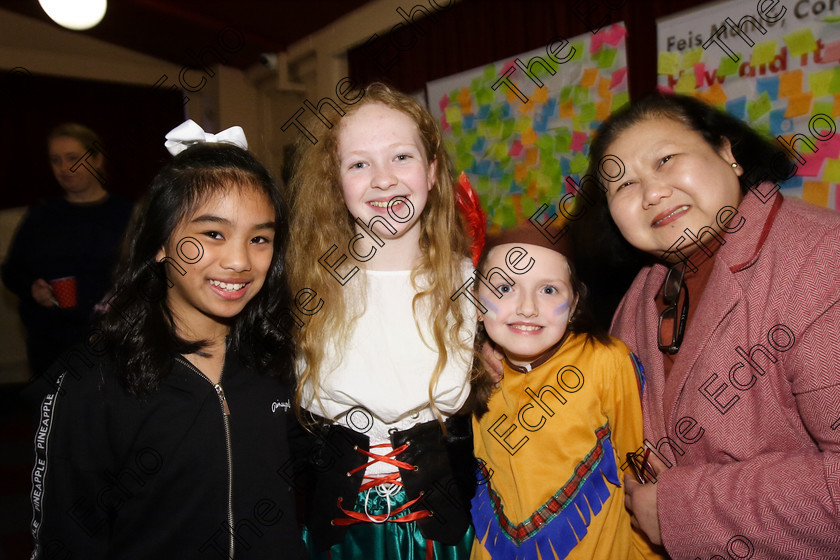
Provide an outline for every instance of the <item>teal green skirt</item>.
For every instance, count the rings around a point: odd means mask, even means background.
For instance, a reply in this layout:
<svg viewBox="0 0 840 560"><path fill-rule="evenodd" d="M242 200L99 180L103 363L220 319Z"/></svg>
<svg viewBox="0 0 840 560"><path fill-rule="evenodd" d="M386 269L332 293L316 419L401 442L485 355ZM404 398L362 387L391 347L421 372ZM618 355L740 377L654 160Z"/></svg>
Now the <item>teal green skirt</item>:
<svg viewBox="0 0 840 560"><path fill-rule="evenodd" d="M326 552L316 552L309 531L305 528L303 534L305 545L312 559L317 560L425 560L427 556L427 542L414 521L403 523L392 522L376 523L360 523L348 526L344 540ZM469 560L474 537L474 531L471 525L458 544L451 546L444 545L436 541L428 541L432 544L434 553L433 558L437 560ZM388 513L388 498L378 495L374 488L367 492L359 492L352 510L365 513L365 502L367 493L367 512L372 515L379 515ZM390 499L390 510L396 509L407 501L404 489L400 488ZM409 508L392 517L397 518L410 514Z"/></svg>

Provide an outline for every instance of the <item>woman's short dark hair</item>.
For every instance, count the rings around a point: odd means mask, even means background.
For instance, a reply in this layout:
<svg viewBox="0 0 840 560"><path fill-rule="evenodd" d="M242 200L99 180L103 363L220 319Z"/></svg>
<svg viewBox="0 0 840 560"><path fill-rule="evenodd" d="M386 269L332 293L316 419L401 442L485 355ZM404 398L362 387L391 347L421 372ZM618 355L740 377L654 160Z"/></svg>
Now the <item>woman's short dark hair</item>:
<svg viewBox="0 0 840 560"><path fill-rule="evenodd" d="M789 178L797 171L786 150L762 136L742 120L692 97L654 93L617 111L601 124L590 147L588 174L582 182L577 202L587 207L578 211L582 217L576 225L576 237L588 252L604 253L613 262L627 261L628 252L635 252L623 238L610 216L605 195L606 185L605 177L601 172L601 163L611 157L605 150L625 131L636 124L653 118L668 118L679 122L698 133L714 150L719 150L726 139L730 143L733 156L744 172L738 179L744 195L752 188L766 181L775 183Z"/></svg>
<svg viewBox="0 0 840 560"><path fill-rule="evenodd" d="M274 254L261 290L232 322L227 347L239 352L248 364L275 375L291 375L294 359L291 338L290 294L284 271L286 243L288 238L288 213L285 200L269 173L249 152L231 144L201 144L192 146L174 157L154 178L148 194L137 210L128 232L126 248L108 310L100 321L101 339L122 374L128 391L140 395L155 390L161 379L169 373L174 355L201 352L207 341L187 341L177 335L172 315L166 304L167 279L165 265L177 270L176 263L157 262L156 256L161 247L165 246L180 222L217 191L233 188L252 188L266 196L273 206L275 223Z"/></svg>

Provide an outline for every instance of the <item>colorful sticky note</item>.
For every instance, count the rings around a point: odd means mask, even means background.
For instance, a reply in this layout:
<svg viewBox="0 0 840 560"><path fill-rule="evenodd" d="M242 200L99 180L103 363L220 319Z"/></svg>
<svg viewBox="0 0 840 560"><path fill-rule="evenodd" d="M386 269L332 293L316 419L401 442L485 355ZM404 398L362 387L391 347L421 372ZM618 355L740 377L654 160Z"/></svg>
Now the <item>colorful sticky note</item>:
<svg viewBox="0 0 840 560"><path fill-rule="evenodd" d="M502 138L510 138L510 136L513 132L514 126L517 123L512 119L506 119L502 121Z"/></svg>
<svg viewBox="0 0 840 560"><path fill-rule="evenodd" d="M567 130L555 132L556 151L559 153L566 153L571 150L572 136Z"/></svg>
<svg viewBox="0 0 840 560"><path fill-rule="evenodd" d="M573 100L570 98L560 104L560 118L571 118L574 114L574 107Z"/></svg>
<svg viewBox="0 0 840 560"><path fill-rule="evenodd" d="M695 74L696 83L698 86L702 86L704 82L705 74L705 63L695 63L693 66L693 70Z"/></svg>
<svg viewBox="0 0 840 560"><path fill-rule="evenodd" d="M683 55L682 61L680 65L680 70L685 70L691 68L702 60L703 53L704 51L702 47L696 47L685 52Z"/></svg>
<svg viewBox="0 0 840 560"><path fill-rule="evenodd" d="M756 120L771 110L772 104L766 92L764 92L756 99L747 102L747 111L750 121L754 121Z"/></svg>
<svg viewBox="0 0 840 560"><path fill-rule="evenodd" d="M526 178L527 174L527 166L524 161L516 164L514 170L514 178L516 181L520 181Z"/></svg>
<svg viewBox="0 0 840 560"><path fill-rule="evenodd" d="M522 143L518 140L514 140L510 147L508 152L510 156L516 157L520 155L523 149Z"/></svg>
<svg viewBox="0 0 840 560"><path fill-rule="evenodd" d="M746 96L742 96L737 98L727 101L725 105L726 112L734 116L743 120L746 118Z"/></svg>
<svg viewBox="0 0 840 560"><path fill-rule="evenodd" d="M458 123L459 125L462 121L462 115L460 107L456 105L449 105L444 110L447 122L451 125Z"/></svg>
<svg viewBox="0 0 840 560"><path fill-rule="evenodd" d="M657 72L661 75L675 75L679 72L680 54L676 52L661 51L658 56Z"/></svg>
<svg viewBox="0 0 840 560"><path fill-rule="evenodd" d="M779 75L779 86L778 95L782 97L789 97L801 93L802 89L802 83L803 73L801 69L796 69L798 70L788 71Z"/></svg>
<svg viewBox="0 0 840 560"><path fill-rule="evenodd" d="M828 207L829 187L829 182L821 181L805 181L803 184L802 199L808 202L824 207Z"/></svg>
<svg viewBox="0 0 840 560"><path fill-rule="evenodd" d="M490 87L484 87L476 90L476 101L480 106L484 106L492 104L494 99L494 90Z"/></svg>
<svg viewBox="0 0 840 560"><path fill-rule="evenodd" d="M584 154L580 153L576 153L572 158L570 164L570 168L572 173L581 173L585 171L588 165L588 158Z"/></svg>
<svg viewBox="0 0 840 560"><path fill-rule="evenodd" d="M505 87L505 96L508 104L513 104L521 101L519 95L522 95L521 90L518 94L513 88L509 87Z"/></svg>
<svg viewBox="0 0 840 560"><path fill-rule="evenodd" d="M693 92L696 88L696 78L694 72L684 72L680 77L677 83L674 88L674 91L681 94L688 94Z"/></svg>
<svg viewBox="0 0 840 560"><path fill-rule="evenodd" d="M573 52L574 53L567 63L570 62L578 62L583 60L584 52L584 41L576 41L571 43L568 52Z"/></svg>
<svg viewBox="0 0 840 560"><path fill-rule="evenodd" d="M550 134L541 134L538 138L536 144L541 150L544 150L549 152L553 152L555 144L554 139Z"/></svg>
<svg viewBox="0 0 840 560"><path fill-rule="evenodd" d="M585 142L587 138L587 134L580 131L576 131L572 133L570 146L569 147L571 151L582 151Z"/></svg>
<svg viewBox="0 0 840 560"><path fill-rule="evenodd" d="M522 116L516 120L515 129L518 132L522 133L532 128L533 123L531 118L527 116Z"/></svg>
<svg viewBox="0 0 840 560"><path fill-rule="evenodd" d="M596 103L595 121L601 121L606 120L610 113L611 100L609 98Z"/></svg>
<svg viewBox="0 0 840 560"><path fill-rule="evenodd" d="M766 92L772 101L778 98L779 82L778 75L765 78L758 78L756 81L756 92L759 93Z"/></svg>
<svg viewBox="0 0 840 560"><path fill-rule="evenodd" d="M750 62L751 66L756 67L771 62L776 54L777 44L777 40L771 40L755 45L753 48L752 56Z"/></svg>
<svg viewBox="0 0 840 560"><path fill-rule="evenodd" d="M537 174L536 183L538 188L542 191L546 191L551 188L552 184L551 177L547 174L541 172Z"/></svg>
<svg viewBox="0 0 840 560"><path fill-rule="evenodd" d="M544 103L548 100L549 87L539 87L535 89L531 98L535 103Z"/></svg>
<svg viewBox="0 0 840 560"><path fill-rule="evenodd" d="M618 93L613 96L611 107L611 111L615 111L627 104L629 101L629 91L624 91Z"/></svg>
<svg viewBox="0 0 840 560"><path fill-rule="evenodd" d="M590 102L580 105L580 118L586 121L590 121L594 120L595 116L595 104Z"/></svg>
<svg viewBox="0 0 840 560"><path fill-rule="evenodd" d="M801 164L797 162L798 168L797 175L807 177L821 177L823 165L826 160L825 154L819 148L817 153L809 153L810 149L799 141L796 145L805 159L805 163ZM789 142L791 135L782 136Z"/></svg>
<svg viewBox="0 0 840 560"><path fill-rule="evenodd" d="M811 103L814 95L810 92L806 92L798 94L789 97L787 109L785 116L786 118L795 117L810 113Z"/></svg>
<svg viewBox="0 0 840 560"><path fill-rule="evenodd" d="M713 105L721 104L726 102L728 98L720 83L714 82L704 93L703 98L709 103Z"/></svg>
<svg viewBox="0 0 840 560"><path fill-rule="evenodd" d="M523 146L530 146L535 144L537 139L537 134L532 128L522 133L522 142Z"/></svg>
<svg viewBox="0 0 840 560"><path fill-rule="evenodd" d="M741 59L740 55L736 55L737 60L733 60L728 56L722 56L720 64L717 70L717 75L723 77L731 75L737 73L741 63Z"/></svg>
<svg viewBox="0 0 840 560"><path fill-rule="evenodd" d="M825 163L825 167L822 175L822 179L834 183L840 183L840 160L836 159L827 159Z"/></svg>
<svg viewBox="0 0 840 560"><path fill-rule="evenodd" d="M840 61L840 40L825 44L822 53L822 58L823 62Z"/></svg>
<svg viewBox="0 0 840 560"><path fill-rule="evenodd" d="M815 97L822 97L830 93L830 87L833 76L833 69L820 70L822 71L813 72L808 75L808 83L809 89Z"/></svg>
<svg viewBox="0 0 840 560"><path fill-rule="evenodd" d="M598 96L602 98L602 99L607 98L611 96L610 89L610 80L601 77L598 81Z"/></svg>
<svg viewBox="0 0 840 560"><path fill-rule="evenodd" d="M529 146L525 152L525 161L528 166L532 166L537 164L538 160L538 154L539 150L537 146Z"/></svg>
<svg viewBox="0 0 840 560"><path fill-rule="evenodd" d="M595 82L598 77L599 73L598 68L587 68L583 73L582 77L580 81L580 86L585 87L591 87Z"/></svg>
<svg viewBox="0 0 840 560"><path fill-rule="evenodd" d="M840 157L840 134L834 134L831 138L820 142L819 148L819 152L829 158L836 158ZM818 121L815 125L815 130L824 136L828 135L827 134L824 124L822 127Z"/></svg>
<svg viewBox="0 0 840 560"><path fill-rule="evenodd" d="M591 57L596 60L597 56L596 54L601 48L604 42L605 35L605 31L603 30L593 34L590 41L590 55L594 55Z"/></svg>
<svg viewBox="0 0 840 560"><path fill-rule="evenodd" d="M622 39L627 35L627 29L622 25L618 24L614 24L609 30L605 38L605 42L613 46L617 46Z"/></svg>
<svg viewBox="0 0 840 560"><path fill-rule="evenodd" d="M604 68L609 68L613 65L616 58L617 49L604 48L601 51L598 58L598 67L603 69Z"/></svg>
<svg viewBox="0 0 840 560"><path fill-rule="evenodd" d="M804 27L792 32L784 35L784 39L789 49L791 55L796 56L811 52L818 48L812 32L809 27Z"/></svg>
<svg viewBox="0 0 840 560"><path fill-rule="evenodd" d="M573 98L575 105L579 105L588 102L590 99L590 95L589 88L578 86L573 86Z"/></svg>
<svg viewBox="0 0 840 560"><path fill-rule="evenodd" d="M769 119L770 131L773 136L777 136L786 132L783 128L783 122L785 122L785 118L784 115L785 111L784 107L779 109L773 110L770 112Z"/></svg>
<svg viewBox="0 0 840 560"><path fill-rule="evenodd" d="M801 189L803 182L803 178L795 175L785 180L780 182L779 184L782 189Z"/></svg>
<svg viewBox="0 0 840 560"><path fill-rule="evenodd" d="M490 152L495 160L500 160L508 155L508 149L507 145L503 142L496 142Z"/></svg>
<svg viewBox="0 0 840 560"><path fill-rule="evenodd" d="M610 88L613 89L620 85L624 84L627 73L627 67L622 67L612 73L610 84Z"/></svg>

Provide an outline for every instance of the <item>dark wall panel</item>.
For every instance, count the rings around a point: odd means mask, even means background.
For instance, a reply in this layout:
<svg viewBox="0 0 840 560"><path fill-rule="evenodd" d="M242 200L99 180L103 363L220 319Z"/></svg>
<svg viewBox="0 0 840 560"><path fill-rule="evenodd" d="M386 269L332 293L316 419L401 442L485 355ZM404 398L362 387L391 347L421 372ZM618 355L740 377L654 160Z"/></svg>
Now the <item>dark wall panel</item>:
<svg viewBox="0 0 840 560"><path fill-rule="evenodd" d="M32 74L22 70L0 74L0 203L0 209L32 205L35 201L61 196L61 190L53 176L48 162L46 140L49 131L58 124L69 121L78 122L96 131L102 139L106 151L107 189L134 199L140 198L158 169L169 156L163 146L164 135L184 120L184 105L181 93L145 87L106 82L52 77Z"/></svg>

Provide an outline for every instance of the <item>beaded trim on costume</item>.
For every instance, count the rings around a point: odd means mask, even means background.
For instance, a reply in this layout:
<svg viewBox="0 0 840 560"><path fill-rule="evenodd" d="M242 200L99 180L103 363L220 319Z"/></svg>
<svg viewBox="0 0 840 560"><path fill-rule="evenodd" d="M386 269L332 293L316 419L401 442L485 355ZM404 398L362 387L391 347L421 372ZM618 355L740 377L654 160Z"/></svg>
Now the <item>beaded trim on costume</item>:
<svg viewBox="0 0 840 560"><path fill-rule="evenodd" d="M639 390L640 398L643 394L645 385L645 371L643 366L636 354L631 352L630 355L631 361L633 365L636 376L637 385Z"/></svg>
<svg viewBox="0 0 840 560"><path fill-rule="evenodd" d="M610 437L611 433L608 423L594 431L597 439L595 446L576 467L573 476L546 502L541 506L526 520L518 524L512 523L504 513L500 497L490 486L491 480L485 466L481 465L483 480L488 481L481 485L472 501L472 513L477 535L493 558L507 558L536 559L538 547L543 558L552 558L552 551L561 559L565 558L568 554L586 534L591 516L600 513L602 504L611 496L604 479L620 487L614 453Z"/></svg>

